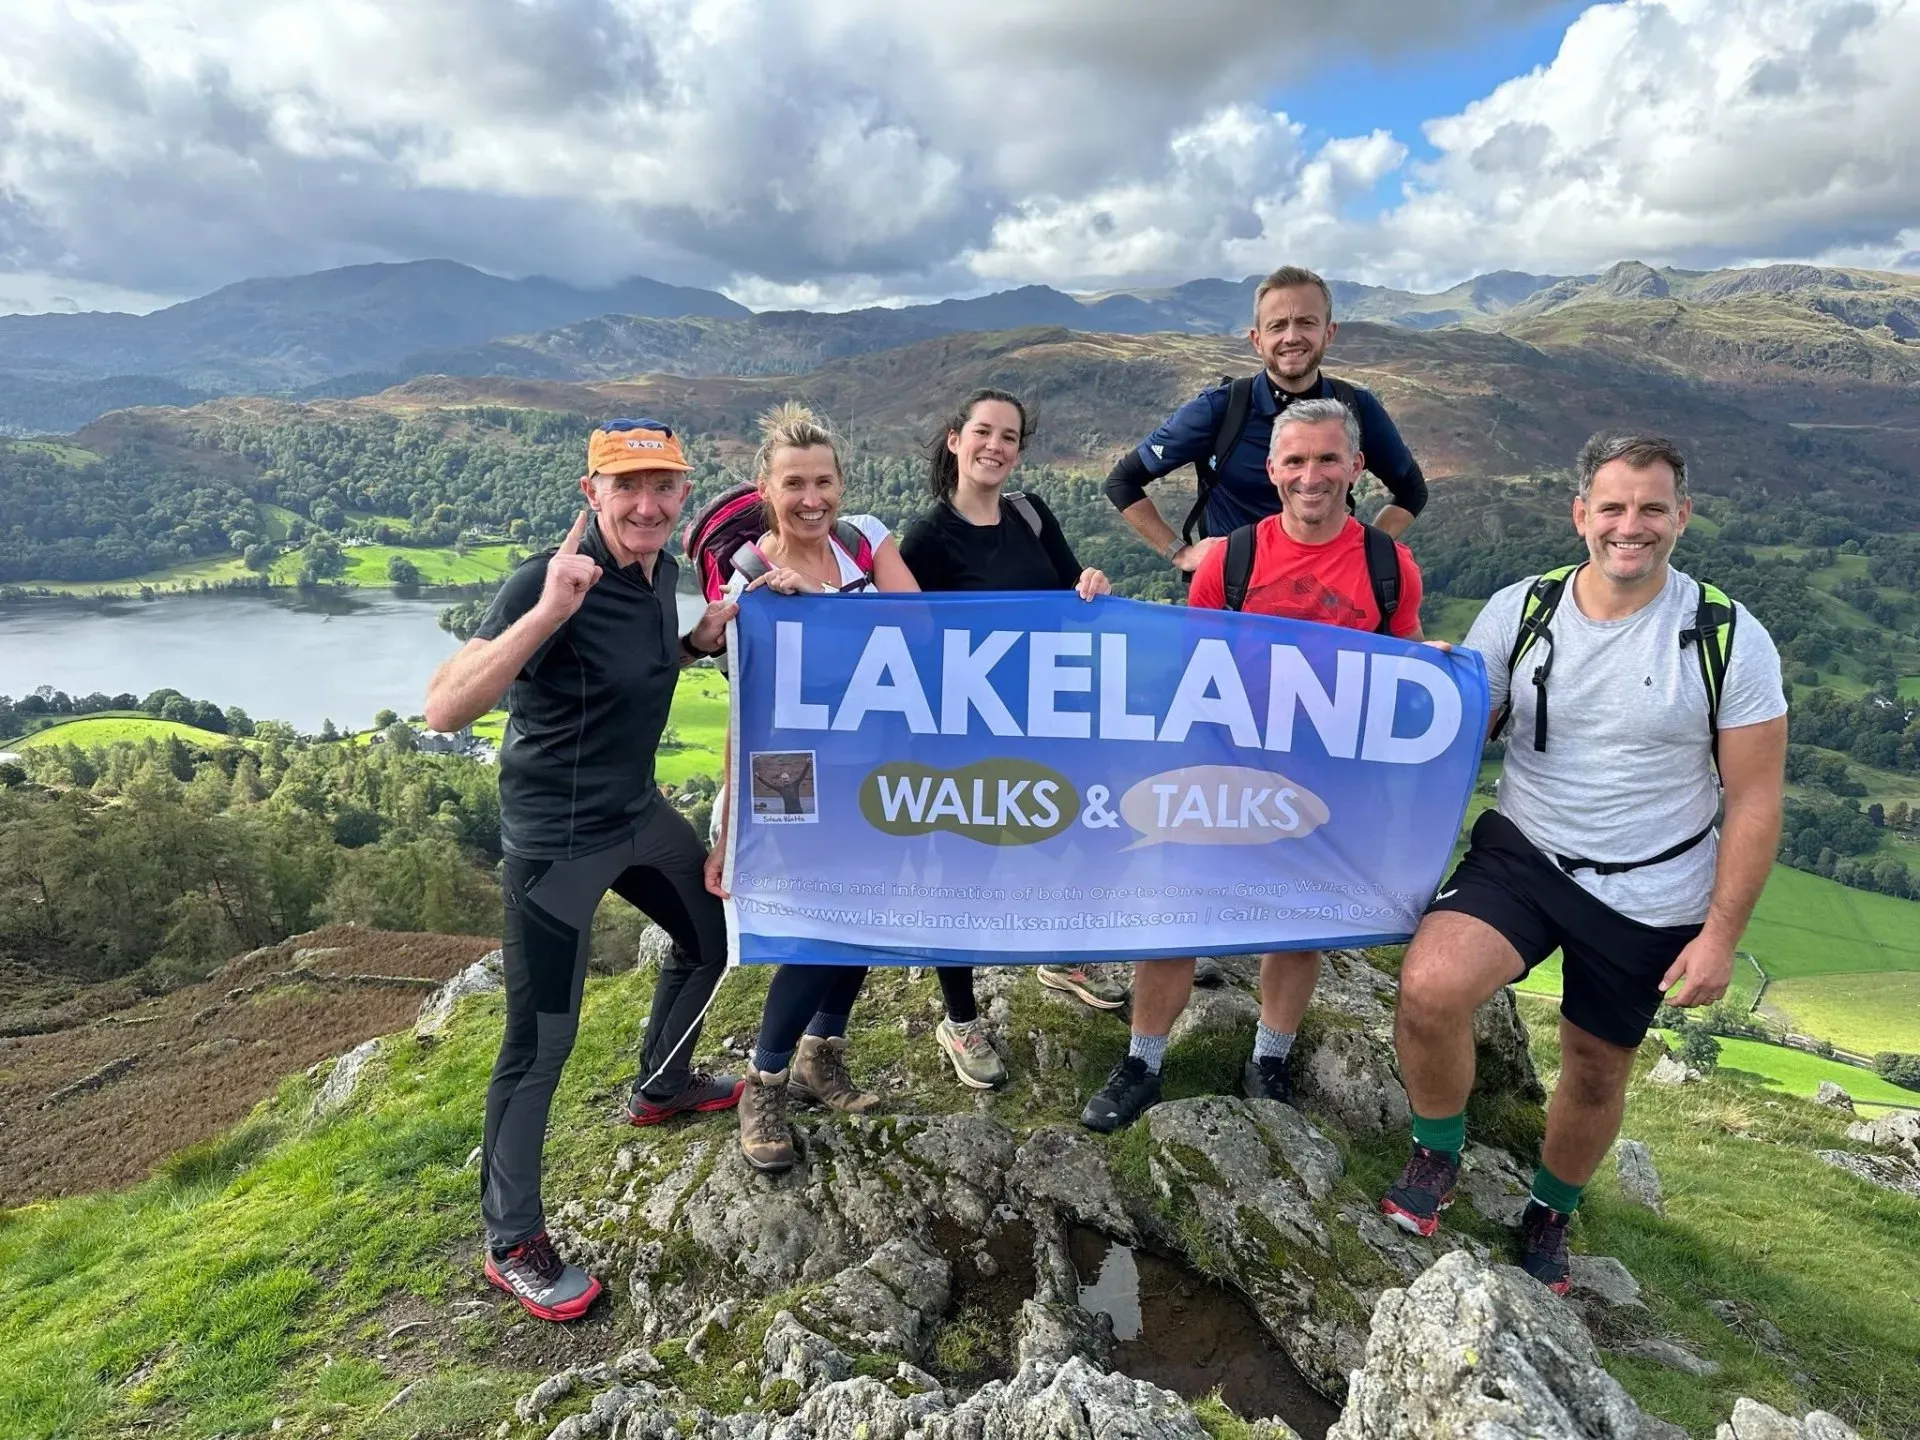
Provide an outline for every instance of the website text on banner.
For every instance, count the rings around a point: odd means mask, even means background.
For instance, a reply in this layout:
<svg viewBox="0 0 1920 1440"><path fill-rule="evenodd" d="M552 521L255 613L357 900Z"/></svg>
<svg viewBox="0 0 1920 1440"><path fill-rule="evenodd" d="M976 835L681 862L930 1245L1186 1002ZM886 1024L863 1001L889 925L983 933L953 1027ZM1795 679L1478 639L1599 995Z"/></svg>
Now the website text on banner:
<svg viewBox="0 0 1920 1440"><path fill-rule="evenodd" d="M745 598L733 635L734 810L729 831L729 925L738 962L1023 964L1302 949L1406 940L1443 873L1478 769L1489 707L1480 658L1345 628L1107 598L1033 594Z"/></svg>

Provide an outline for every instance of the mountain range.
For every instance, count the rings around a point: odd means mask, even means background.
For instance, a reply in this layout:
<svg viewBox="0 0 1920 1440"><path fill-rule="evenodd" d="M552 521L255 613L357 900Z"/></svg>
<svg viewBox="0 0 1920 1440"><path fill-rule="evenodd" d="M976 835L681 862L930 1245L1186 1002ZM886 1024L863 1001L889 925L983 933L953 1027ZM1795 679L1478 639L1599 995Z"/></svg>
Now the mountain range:
<svg viewBox="0 0 1920 1440"><path fill-rule="evenodd" d="M839 312L751 311L716 292L635 279L594 291L543 279L504 280L445 260L367 265L290 278L250 280L145 316L100 313L0 317L0 433L66 432L125 405L179 405L223 395L254 394L317 398L374 394L424 375L604 382L636 375L798 375L843 358L917 344L945 335L1046 326L1100 334L1237 336L1245 327L1258 277L1076 295L1041 285L924 305ZM1808 422L1880 424L1887 418L1886 386L1902 391L1919 380L1920 277L1795 264L1701 272L1624 261L1595 276L1551 276L1499 270L1431 294L1334 281L1335 310L1343 325L1368 321L1408 331L1493 330L1550 350L1584 347L1675 373L1753 384L1808 380L1846 382L1845 416L1801 414ZM1786 409L1806 409L1805 395L1785 395Z"/></svg>

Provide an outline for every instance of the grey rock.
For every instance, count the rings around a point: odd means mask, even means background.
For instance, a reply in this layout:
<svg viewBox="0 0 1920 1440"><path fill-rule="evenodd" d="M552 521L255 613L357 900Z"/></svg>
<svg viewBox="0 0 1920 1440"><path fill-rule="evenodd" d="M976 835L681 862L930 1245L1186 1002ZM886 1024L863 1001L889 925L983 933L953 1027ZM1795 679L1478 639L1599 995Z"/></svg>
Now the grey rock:
<svg viewBox="0 0 1920 1440"><path fill-rule="evenodd" d="M317 961L343 953L344 947L309 947L297 948L293 951L291 963L293 967L306 967Z"/></svg>
<svg viewBox="0 0 1920 1440"><path fill-rule="evenodd" d="M1326 1199L1343 1172L1344 1164L1338 1147L1309 1122L1298 1109L1269 1099L1239 1101L1261 1131L1271 1150L1315 1202Z"/></svg>
<svg viewBox="0 0 1920 1440"><path fill-rule="evenodd" d="M996 1197L1000 1193L1002 1180L1013 1164L1016 1152L1012 1132L993 1118L974 1113L933 1117L907 1139L903 1147L907 1154L934 1170L962 1180Z"/></svg>
<svg viewBox="0 0 1920 1440"><path fill-rule="evenodd" d="M1659 1214L1664 1214L1664 1200L1661 1180L1648 1147L1638 1140L1622 1139L1616 1151L1616 1172L1622 1194L1631 1201Z"/></svg>
<svg viewBox="0 0 1920 1440"><path fill-rule="evenodd" d="M1457 1188L1484 1218L1511 1228L1518 1227L1528 1199L1531 1183L1512 1156L1503 1151L1475 1143L1468 1143Z"/></svg>
<svg viewBox="0 0 1920 1440"><path fill-rule="evenodd" d="M1056 1367L1037 1363L1022 1366L1010 1381L989 1383L950 1413L931 1414L902 1440L1205 1440L1207 1430L1178 1396L1157 1386L1116 1373L1103 1373L1076 1357ZM851 1430L818 1433L850 1434Z"/></svg>
<svg viewBox="0 0 1920 1440"><path fill-rule="evenodd" d="M1700 1072L1684 1065L1672 1054L1662 1055L1645 1077L1650 1083L1666 1085L1679 1085L1696 1082L1701 1079Z"/></svg>
<svg viewBox="0 0 1920 1440"><path fill-rule="evenodd" d="M460 1002L468 997L501 989L504 985L502 951L494 950L450 979L423 1002L414 1029L415 1039L422 1043L432 1043L440 1037L451 1020Z"/></svg>
<svg viewBox="0 0 1920 1440"><path fill-rule="evenodd" d="M1052 1126L1036 1130L1017 1152L1006 1183L1015 1194L1057 1210L1068 1218L1134 1244L1141 1238L1114 1183L1103 1146L1080 1127Z"/></svg>
<svg viewBox="0 0 1920 1440"><path fill-rule="evenodd" d="M1570 1259L1570 1281L1569 1294L1580 1298L1597 1300L1616 1307L1644 1307L1639 1283L1619 1260L1605 1256L1573 1255Z"/></svg>
<svg viewBox="0 0 1920 1440"><path fill-rule="evenodd" d="M1651 1338L1634 1342L1618 1349L1616 1353L1629 1357L1649 1361L1700 1378L1706 1378L1720 1373L1721 1367L1718 1363L1700 1356L1677 1341L1666 1338Z"/></svg>
<svg viewBox="0 0 1920 1440"><path fill-rule="evenodd" d="M531 1423L555 1403L572 1392L576 1382L577 1372L570 1368L544 1379L527 1395L515 1402L515 1413L523 1423Z"/></svg>
<svg viewBox="0 0 1920 1440"><path fill-rule="evenodd" d="M801 1324L790 1311L782 1310L776 1314L763 1339L762 1353L764 1366L761 1389L779 1379L793 1380L805 1392L851 1376L853 1367L851 1359L834 1344Z"/></svg>
<svg viewBox="0 0 1920 1440"><path fill-rule="evenodd" d="M1730 1420L1716 1428L1716 1440L1861 1440L1856 1432L1832 1415L1822 1411L1811 1412L1802 1420L1796 1420L1760 1402L1742 1396L1736 1401Z"/></svg>
<svg viewBox="0 0 1920 1440"><path fill-rule="evenodd" d="M663 964L671 954L673 947L672 937L659 925L649 924L642 933L636 952L635 968Z"/></svg>
<svg viewBox="0 0 1920 1440"><path fill-rule="evenodd" d="M903 1382L921 1391L930 1393L943 1392L944 1387L937 1378L925 1371L903 1360L896 1368L896 1377Z"/></svg>
<svg viewBox="0 0 1920 1440"><path fill-rule="evenodd" d="M1527 1033L1511 987L1503 987L1478 1009L1474 1014L1475 1065L1475 1089L1484 1093L1508 1094L1536 1102L1545 1100L1545 1092L1532 1063Z"/></svg>
<svg viewBox="0 0 1920 1440"><path fill-rule="evenodd" d="M1895 1152L1916 1165L1920 1165L1920 1112L1900 1112L1870 1121L1857 1121L1847 1128L1847 1136L1852 1140Z"/></svg>
<svg viewBox="0 0 1920 1440"><path fill-rule="evenodd" d="M809 1314L865 1349L923 1358L938 1320L950 1297L949 1263L904 1239L891 1241L865 1263L836 1274L805 1306Z"/></svg>
<svg viewBox="0 0 1920 1440"><path fill-rule="evenodd" d="M1350 950L1327 951L1312 1001L1314 1008L1338 1014L1365 1027L1385 1032L1390 1031L1393 1005L1398 988L1396 980L1371 966L1364 952Z"/></svg>
<svg viewBox="0 0 1920 1440"><path fill-rule="evenodd" d="M1398 1077L1390 1040L1365 1031L1333 1028L1325 1033L1302 1064L1294 1067L1299 1096L1308 1107L1323 1111L1346 1129L1371 1134L1402 1133L1411 1122L1406 1094Z"/></svg>
<svg viewBox="0 0 1920 1440"><path fill-rule="evenodd" d="M1814 1099L1816 1104L1854 1114L1854 1101L1847 1090L1835 1082L1823 1080L1819 1084Z"/></svg>
<svg viewBox="0 0 1920 1440"><path fill-rule="evenodd" d="M1023 1301L1018 1320L1017 1360L1020 1365L1043 1362L1058 1365L1077 1355L1102 1370L1109 1367L1114 1341L1111 1319L1106 1314L1090 1314L1076 1305L1059 1304L1047 1305L1035 1300Z"/></svg>
<svg viewBox="0 0 1920 1440"><path fill-rule="evenodd" d="M1430 1440L1439 1436L1472 1436L1476 1440L1517 1440L1535 1435L1573 1440L1646 1440L1661 1433L1600 1365L1597 1351L1573 1312L1517 1268L1488 1265L1461 1251L1446 1255L1407 1289L1387 1290L1375 1310L1363 1367L1353 1375L1346 1407L1327 1440Z"/></svg>
<svg viewBox="0 0 1920 1440"><path fill-rule="evenodd" d="M1890 1156L1831 1150L1815 1151L1817 1158L1866 1182L1884 1189L1920 1198L1920 1169L1902 1159Z"/></svg>
<svg viewBox="0 0 1920 1440"><path fill-rule="evenodd" d="M350 1102L361 1081L366 1067L379 1051L379 1039L370 1039L339 1057L322 1088L313 1101L310 1114L316 1119L335 1114Z"/></svg>
<svg viewBox="0 0 1920 1440"><path fill-rule="evenodd" d="M1179 1045L1196 1036L1226 1033L1245 1033L1250 1039L1260 1016L1259 1000L1247 991L1236 986L1194 990L1186 1007L1176 1019L1169 1032L1169 1046Z"/></svg>
<svg viewBox="0 0 1920 1440"><path fill-rule="evenodd" d="M409 1383L403 1387L397 1392L383 1405L378 1413L384 1415L409 1401L415 1392L417 1384Z"/></svg>
<svg viewBox="0 0 1920 1440"><path fill-rule="evenodd" d="M650 1349L643 1346L628 1350L617 1357L613 1363L613 1370L622 1381L629 1381L645 1378L660 1373L664 1367Z"/></svg>

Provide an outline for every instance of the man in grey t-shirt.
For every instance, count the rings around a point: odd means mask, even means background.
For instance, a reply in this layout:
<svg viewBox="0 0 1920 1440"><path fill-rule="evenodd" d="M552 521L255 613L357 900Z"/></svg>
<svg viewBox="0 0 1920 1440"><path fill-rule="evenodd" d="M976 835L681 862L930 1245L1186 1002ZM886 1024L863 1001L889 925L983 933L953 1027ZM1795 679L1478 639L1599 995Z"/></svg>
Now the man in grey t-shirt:
<svg viewBox="0 0 1920 1440"><path fill-rule="evenodd" d="M1738 943L1778 849L1787 727L1778 656L1767 632L1742 606L1702 606L1703 587L1668 564L1691 513L1684 458L1670 440L1598 435L1581 452L1573 520L1590 558L1566 579L1548 618L1533 579L1501 590L1485 606L1464 643L1485 658L1496 716L1509 706L1513 720L1497 807L1475 822L1468 853L1437 894L1404 959L1395 1040L1413 1115L1414 1154L1381 1209L1410 1232L1432 1234L1457 1178L1474 1063L1472 1016L1479 1004L1558 950L1563 953L1562 1068L1522 1230L1522 1266L1560 1293L1568 1282L1566 1226L1585 1186L1618 1132L1634 1054L1669 986L1676 1006L1710 1005L1727 991ZM1539 632L1511 675L1508 661L1528 614ZM1726 818L1714 828L1723 792Z"/></svg>

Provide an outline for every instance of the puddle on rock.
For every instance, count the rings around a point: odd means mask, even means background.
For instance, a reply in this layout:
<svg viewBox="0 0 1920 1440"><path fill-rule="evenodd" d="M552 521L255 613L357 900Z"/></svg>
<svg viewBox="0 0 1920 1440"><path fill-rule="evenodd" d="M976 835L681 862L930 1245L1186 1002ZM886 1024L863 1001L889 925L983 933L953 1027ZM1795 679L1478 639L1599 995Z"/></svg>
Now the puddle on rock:
<svg viewBox="0 0 1920 1440"><path fill-rule="evenodd" d="M1110 1316L1116 1339L1112 1368L1195 1400L1218 1388L1226 1405L1245 1419L1279 1416L1308 1440L1321 1440L1338 1415L1338 1407L1312 1388L1270 1336L1245 1298L1176 1261L1133 1249L1090 1229L1074 1228L1069 1235L1070 1252L1080 1280L1079 1302L1085 1310Z"/></svg>

